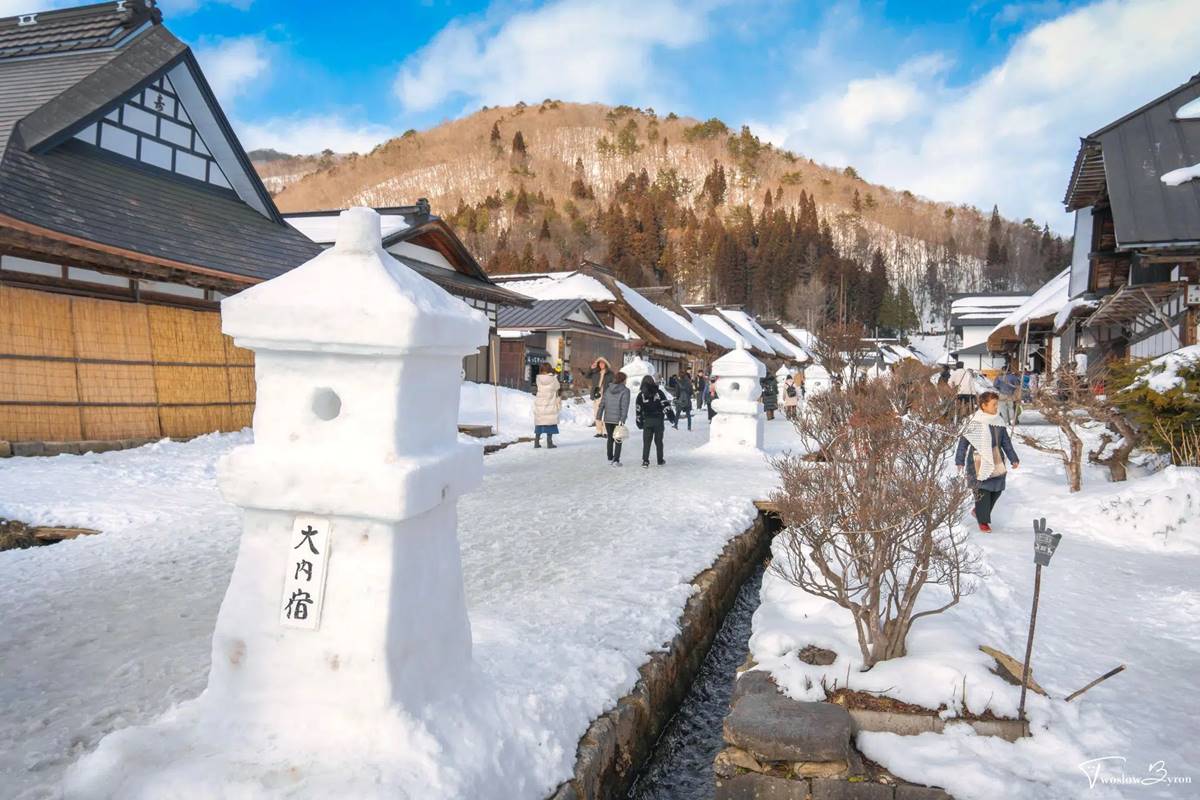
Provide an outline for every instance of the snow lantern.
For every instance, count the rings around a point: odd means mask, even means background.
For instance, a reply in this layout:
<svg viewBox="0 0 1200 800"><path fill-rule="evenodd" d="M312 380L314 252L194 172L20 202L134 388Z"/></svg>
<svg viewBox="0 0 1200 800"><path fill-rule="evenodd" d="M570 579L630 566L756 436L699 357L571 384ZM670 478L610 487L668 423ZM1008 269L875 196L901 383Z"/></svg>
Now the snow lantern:
<svg viewBox="0 0 1200 800"><path fill-rule="evenodd" d="M619 369L627 375L626 385L634 395L640 390L642 381L645 376L650 376L657 381L655 368L652 363L643 359L637 355Z"/></svg>
<svg viewBox="0 0 1200 800"><path fill-rule="evenodd" d="M806 395L812 395L821 393L830 389L832 384L830 376L827 370L821 364L813 363L805 368L805 387Z"/></svg>
<svg viewBox="0 0 1200 800"><path fill-rule="evenodd" d="M207 697L211 703L245 710L264 723L300 702L320 707L313 719L361 719L396 707L421 704L448 688L471 660L471 640L457 536L456 499L482 482L481 450L457 442L457 420L462 358L487 343L488 323L480 314L391 257L381 248L380 217L370 209L354 208L341 213L336 244L302 266L222 301L223 330L240 346L254 351L257 388L253 443L237 448L219 464L219 482L224 498L244 509L244 528L237 562L217 621ZM293 682L281 678L299 672L321 675L321 690L298 698Z"/></svg>
<svg viewBox="0 0 1200 800"><path fill-rule="evenodd" d="M763 444L763 417L759 400L762 391L760 381L766 374L766 367L745 349L743 340L739 338L735 349L713 362L710 373L716 377L716 398L712 404L716 414L710 427L710 441L723 443L741 448L761 448Z"/></svg>

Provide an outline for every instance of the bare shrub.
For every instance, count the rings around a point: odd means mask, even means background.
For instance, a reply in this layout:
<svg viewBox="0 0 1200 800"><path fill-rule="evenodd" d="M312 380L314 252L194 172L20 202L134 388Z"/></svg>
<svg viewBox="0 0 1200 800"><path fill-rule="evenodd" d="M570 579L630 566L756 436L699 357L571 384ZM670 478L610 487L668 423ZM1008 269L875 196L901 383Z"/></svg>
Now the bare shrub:
<svg viewBox="0 0 1200 800"><path fill-rule="evenodd" d="M1079 431L1085 423L1100 422L1110 431L1102 434L1098 446L1087 454L1089 462L1108 466L1113 482L1126 480L1128 459L1140 439L1139 431L1122 410L1105 396L1096 394L1086 380L1069 369L1062 369L1053 374L1032 397L1032 405L1050 423L1058 428L1066 444L1055 447L1027 434L1019 434L1018 438L1029 447L1058 456L1065 466L1070 492L1081 491L1084 447Z"/></svg>
<svg viewBox="0 0 1200 800"><path fill-rule="evenodd" d="M970 576L980 574L980 562L966 545L966 530L957 526L972 492L950 466L958 432L953 422L954 394L930 382L928 371L915 367L811 398L794 425L819 459L788 453L773 461L782 485L773 497L785 525L783 557L774 560L772 570L806 592L832 601L852 612L865 667L905 654L906 635L918 619L947 610L974 588ZM931 584L944 587L950 597L938 606L916 611L921 590Z"/></svg>

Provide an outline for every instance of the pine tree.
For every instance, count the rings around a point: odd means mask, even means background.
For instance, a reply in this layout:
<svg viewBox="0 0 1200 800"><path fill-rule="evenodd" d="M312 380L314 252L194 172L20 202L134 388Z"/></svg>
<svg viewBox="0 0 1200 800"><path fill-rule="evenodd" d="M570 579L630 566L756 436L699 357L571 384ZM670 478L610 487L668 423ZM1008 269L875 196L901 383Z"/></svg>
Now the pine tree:
<svg viewBox="0 0 1200 800"><path fill-rule="evenodd" d="M514 215L519 218L527 218L530 214L530 206L529 199L523 184L519 187L519 190L514 207Z"/></svg>
<svg viewBox="0 0 1200 800"><path fill-rule="evenodd" d="M512 142L512 153L516 156L527 157L527 151L526 146L522 132L519 129L514 135Z"/></svg>
<svg viewBox="0 0 1200 800"><path fill-rule="evenodd" d="M856 188L853 193L852 204L853 211L857 214L861 214L863 207L862 201L858 190Z"/></svg>
<svg viewBox="0 0 1200 800"><path fill-rule="evenodd" d="M987 248L985 257L984 274L984 282L991 291L1000 291L1007 282L1007 253L1001 242L1002 234L1002 227L998 207L994 205L989 223Z"/></svg>
<svg viewBox="0 0 1200 800"><path fill-rule="evenodd" d="M539 240L546 241L552 240L551 233L548 221L544 216L539 234Z"/></svg>
<svg viewBox="0 0 1200 800"><path fill-rule="evenodd" d="M502 153L503 148L501 135L497 121L493 123L490 135L490 144L494 151Z"/></svg>

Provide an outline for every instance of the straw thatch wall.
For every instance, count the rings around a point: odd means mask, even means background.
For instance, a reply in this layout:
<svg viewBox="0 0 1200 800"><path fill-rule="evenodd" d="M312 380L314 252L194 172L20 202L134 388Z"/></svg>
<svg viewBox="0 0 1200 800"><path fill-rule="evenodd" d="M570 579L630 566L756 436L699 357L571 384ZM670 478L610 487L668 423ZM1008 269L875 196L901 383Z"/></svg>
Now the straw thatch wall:
<svg viewBox="0 0 1200 800"><path fill-rule="evenodd" d="M255 392L252 353L234 346L231 339L221 334L219 312L67 296L0 286L0 439L14 442L102 440L166 436L185 437L220 430L236 430L251 424Z"/></svg>

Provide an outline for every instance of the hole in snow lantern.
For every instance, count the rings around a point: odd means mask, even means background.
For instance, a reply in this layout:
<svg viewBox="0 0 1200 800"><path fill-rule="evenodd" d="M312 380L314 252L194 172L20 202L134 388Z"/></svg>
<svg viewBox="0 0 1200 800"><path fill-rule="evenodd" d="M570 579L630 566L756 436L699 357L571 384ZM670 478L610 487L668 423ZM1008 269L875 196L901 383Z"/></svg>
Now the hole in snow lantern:
<svg viewBox="0 0 1200 800"><path fill-rule="evenodd" d="M324 421L332 420L339 416L341 408L341 401L339 395L331 389L323 386L314 392L312 400L312 412L320 419Z"/></svg>

